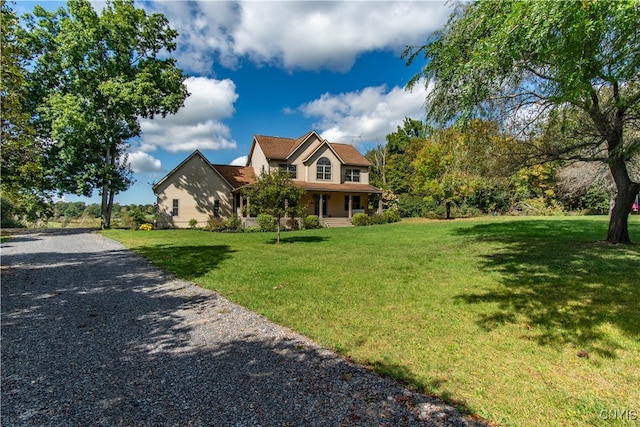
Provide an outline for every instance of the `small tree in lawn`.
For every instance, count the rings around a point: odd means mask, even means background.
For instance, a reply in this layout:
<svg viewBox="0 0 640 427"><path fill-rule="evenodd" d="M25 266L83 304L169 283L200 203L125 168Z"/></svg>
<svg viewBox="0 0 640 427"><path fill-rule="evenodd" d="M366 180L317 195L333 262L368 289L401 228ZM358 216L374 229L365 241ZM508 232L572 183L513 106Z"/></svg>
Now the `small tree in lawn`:
<svg viewBox="0 0 640 427"><path fill-rule="evenodd" d="M259 176L254 184L245 190L245 194L249 202L248 211L252 214L266 214L271 215L277 219L277 239L276 243L280 244L281 219L287 216L294 216L299 212L300 202L305 193L305 190L296 186L287 171L278 169L270 173L266 173Z"/></svg>

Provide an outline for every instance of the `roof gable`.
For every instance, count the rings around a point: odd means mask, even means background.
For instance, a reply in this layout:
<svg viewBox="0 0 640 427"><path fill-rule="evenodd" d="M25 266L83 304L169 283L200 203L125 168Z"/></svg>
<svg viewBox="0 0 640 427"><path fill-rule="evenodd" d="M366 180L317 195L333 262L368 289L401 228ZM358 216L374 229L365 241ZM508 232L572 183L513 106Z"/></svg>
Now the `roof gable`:
<svg viewBox="0 0 640 427"><path fill-rule="evenodd" d="M210 167L213 172L217 174L233 189L243 186L254 181L253 174L253 169L249 167L222 165L214 165L209 162L199 150L196 150L184 160L164 177L152 186L152 190L154 191L172 176L176 173L193 158L197 156L202 159L207 166Z"/></svg>
<svg viewBox="0 0 640 427"><path fill-rule="evenodd" d="M340 162L342 164L344 164L344 162L340 155L337 153L329 142L325 140L321 140L321 142L304 160L303 158L303 163L307 163L312 157L322 149L322 147L325 147L331 151L336 157Z"/></svg>

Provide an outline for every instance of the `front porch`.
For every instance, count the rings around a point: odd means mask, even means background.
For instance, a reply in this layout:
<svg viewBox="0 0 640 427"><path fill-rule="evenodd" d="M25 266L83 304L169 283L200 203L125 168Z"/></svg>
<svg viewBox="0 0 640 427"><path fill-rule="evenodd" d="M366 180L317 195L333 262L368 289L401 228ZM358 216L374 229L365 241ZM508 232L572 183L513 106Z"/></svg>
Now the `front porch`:
<svg viewBox="0 0 640 427"><path fill-rule="evenodd" d="M304 213L307 215L314 215L318 216L320 224L325 227L341 227L350 226L353 216L358 213L361 213L369 215L382 212L382 200L378 199L376 202L377 206L374 208L369 208L369 196L378 193L364 192L322 191L307 191L301 202L301 206L305 207ZM235 211L245 227L251 227L257 225L255 217L247 216L243 214L244 209L251 201L242 196L241 192L237 192L233 199ZM287 219L283 219L284 226Z"/></svg>
<svg viewBox="0 0 640 427"><path fill-rule="evenodd" d="M307 206L307 215L317 215L321 222L324 220L334 218L345 218L350 221L356 213L370 214L382 212L382 202L378 200L378 206L374 209L369 209L369 193L356 193L321 191L308 191L301 202L303 206Z"/></svg>

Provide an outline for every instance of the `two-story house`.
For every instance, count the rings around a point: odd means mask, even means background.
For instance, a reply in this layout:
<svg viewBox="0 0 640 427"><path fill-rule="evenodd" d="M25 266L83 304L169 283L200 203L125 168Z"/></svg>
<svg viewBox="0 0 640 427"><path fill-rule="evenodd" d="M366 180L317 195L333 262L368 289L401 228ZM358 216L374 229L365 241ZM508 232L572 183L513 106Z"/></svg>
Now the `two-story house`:
<svg viewBox="0 0 640 427"><path fill-rule="evenodd" d="M324 225L336 225L340 223L348 223L355 213L367 211L369 195L383 193L380 189L369 184L369 161L351 145L331 143L321 138L314 130L297 139L266 136L254 136L246 166L227 166L211 164L199 151L193 153L152 188L158 199L158 227L187 227L191 219L195 219L202 226L211 218L239 215L247 225L252 223L242 215L242 207L250 201L243 196L243 188L252 184L255 176L280 168L288 170L294 182L307 191L302 203L307 207L307 213L318 215Z"/></svg>

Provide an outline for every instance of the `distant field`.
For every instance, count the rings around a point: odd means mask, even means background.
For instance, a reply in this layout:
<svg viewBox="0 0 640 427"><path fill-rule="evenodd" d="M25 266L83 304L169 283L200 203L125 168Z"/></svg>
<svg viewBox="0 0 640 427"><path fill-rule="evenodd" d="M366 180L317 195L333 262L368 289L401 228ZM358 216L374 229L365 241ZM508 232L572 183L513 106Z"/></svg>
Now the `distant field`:
<svg viewBox="0 0 640 427"><path fill-rule="evenodd" d="M282 245L274 245L275 233L222 234L191 230L108 231L103 234L120 241L164 269L220 293L226 297L382 373L404 381L419 390L453 403L466 411L504 425L533 426L592 426L631 425L640 422L640 245L612 246L600 242L606 234L606 217L553 217L549 218L491 218L480 220L422 222L410 221L388 225L342 229L324 229L284 233ZM640 241L640 218L634 215L630 222L631 238Z"/></svg>

